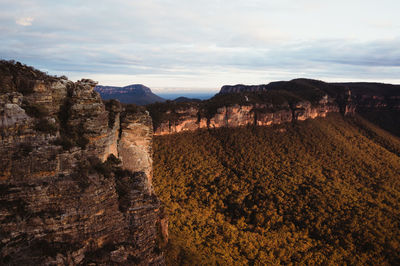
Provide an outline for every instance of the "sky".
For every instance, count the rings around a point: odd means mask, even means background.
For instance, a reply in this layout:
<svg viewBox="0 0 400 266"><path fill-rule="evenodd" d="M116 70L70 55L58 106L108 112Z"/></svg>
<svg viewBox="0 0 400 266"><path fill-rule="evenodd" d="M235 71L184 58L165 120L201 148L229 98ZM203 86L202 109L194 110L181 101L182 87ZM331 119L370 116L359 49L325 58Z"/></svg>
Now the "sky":
<svg viewBox="0 0 400 266"><path fill-rule="evenodd" d="M104 85L122 86L137 83L145 84L157 93L180 92L217 92L221 86L228 84L263 84L279 80L288 80L301 77L318 79L326 81L374 81L400 84L400 0L337 0L333 1L311 0L136 0L127 1L119 0L108 1L96 0L45 1L37 0L0 0L0 59L19 61L54 75L65 75L74 80L90 78Z"/></svg>

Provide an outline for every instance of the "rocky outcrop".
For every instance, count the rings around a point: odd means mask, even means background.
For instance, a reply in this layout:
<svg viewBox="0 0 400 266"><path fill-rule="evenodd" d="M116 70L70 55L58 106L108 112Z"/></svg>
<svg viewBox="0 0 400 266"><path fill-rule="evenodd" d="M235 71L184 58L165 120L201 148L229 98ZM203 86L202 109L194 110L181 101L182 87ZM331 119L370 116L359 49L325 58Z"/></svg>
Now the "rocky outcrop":
<svg viewBox="0 0 400 266"><path fill-rule="evenodd" d="M144 181L146 190L150 192L152 191L151 185L152 181L152 142L153 128L151 118L148 114L149 113L141 114L134 113L136 114L125 114L121 124L121 134L118 145L118 151L119 157L122 161L123 168L135 172L143 172L146 178Z"/></svg>
<svg viewBox="0 0 400 266"><path fill-rule="evenodd" d="M5 94L0 101L4 102L1 119L0 120L0 127L7 128L12 128L14 125L19 124L24 124L24 120L25 121L29 120L29 118L25 111L25 110L20 107L22 102L22 95L16 93L16 94L12 95L8 95L10 99L10 100L6 99Z"/></svg>
<svg viewBox="0 0 400 266"><path fill-rule="evenodd" d="M319 117L326 117L327 113L338 112L340 111L340 107L332 100L334 99L330 99L326 96L322 99L321 99L318 105L314 106L309 102L300 102L294 105L292 109L293 113L293 120L303 121L307 119L313 119ZM343 114L347 114L352 113L350 110L346 110L348 111ZM344 105L347 106L349 105Z"/></svg>
<svg viewBox="0 0 400 266"><path fill-rule="evenodd" d="M318 117L326 117L327 114L333 112L340 112L340 108L334 99L325 95L315 106L308 101L302 101L292 105L287 102L279 105L267 104L242 104L244 105L235 104L231 106L224 106L216 109L216 112L207 118L204 114L205 112L199 107L191 107L187 109L183 109L175 110L175 114L171 120L163 121L155 129L155 135L162 135L194 130L204 128L235 127L249 125L267 126L275 124L280 124L295 121L301 121ZM172 109L166 112L174 112ZM350 109L347 114L352 112Z"/></svg>
<svg viewBox="0 0 400 266"><path fill-rule="evenodd" d="M79 264L106 265L164 265L162 248L167 238L167 220L163 213L161 204L151 189L151 149L152 127L149 115L141 111L132 113L124 110L118 102L103 104L98 93L93 90L95 83L90 80L82 80L74 83L64 78L51 77L30 67L10 62L0 62L0 130L1 134L0 151L0 264L13 265L75 265Z"/></svg>
<svg viewBox="0 0 400 266"><path fill-rule="evenodd" d="M252 123L254 120L254 113L251 112L253 106L243 106L235 105L233 106L225 106L217 109L217 111L215 115L209 119L208 126L211 128L216 128L226 126L236 127L237 126L241 126Z"/></svg>
<svg viewBox="0 0 400 266"><path fill-rule="evenodd" d="M318 80L298 79L289 81L274 82L264 85L243 85L223 86L219 94L204 102L193 102L177 109L177 104L164 104L163 108L158 107L161 112L151 106L149 110L154 112L157 118L155 126L155 135L161 135L194 130L202 128L234 127L248 125L266 126L321 117L325 117L328 113L339 112L345 115L352 115L356 113L364 113L381 111L400 112L400 86L396 85L376 83L326 83Z"/></svg>

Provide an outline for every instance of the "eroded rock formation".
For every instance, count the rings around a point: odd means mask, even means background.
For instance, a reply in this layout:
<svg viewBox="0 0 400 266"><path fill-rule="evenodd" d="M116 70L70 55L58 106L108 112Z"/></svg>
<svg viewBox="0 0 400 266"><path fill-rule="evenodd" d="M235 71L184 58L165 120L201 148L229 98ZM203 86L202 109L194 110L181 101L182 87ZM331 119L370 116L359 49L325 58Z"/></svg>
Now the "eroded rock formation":
<svg viewBox="0 0 400 266"><path fill-rule="evenodd" d="M74 83L64 78L51 77L30 67L15 63L1 61L0 66L0 131L1 135L0 150L0 264L21 265L72 265L83 264L106 265L114 264L131 265L164 265L162 248L167 237L167 222L160 203L151 187L152 164L151 155L152 123L149 115L145 111L125 112L118 102L103 103L98 93L93 90L95 83L90 80L82 80Z"/></svg>
<svg viewBox="0 0 400 266"><path fill-rule="evenodd" d="M269 126L269 125L313 119L319 117L325 117L328 113L339 112L345 115L351 115L357 112L364 113L381 111L400 112L400 86L396 85L376 83L326 83L318 80L300 79L289 81L274 82L264 85L243 85L223 86L218 94L211 99L203 102L195 102L179 105L179 103L150 106L150 110L156 118L155 129L155 135L162 135L205 128L234 127L248 125Z"/></svg>
<svg viewBox="0 0 400 266"><path fill-rule="evenodd" d="M200 107L191 107L187 109L174 110L175 114L174 119L170 119L166 121L162 121L155 129L155 135L162 135L205 128L233 127L251 125L266 126L290 122L298 120L301 121L318 117L325 117L328 113L335 112L340 112L340 105L332 98L326 95L316 104L312 104L308 101L301 101L292 105L287 102L278 105L258 103L254 104L236 104L229 106L224 106L216 109L216 112L209 117L204 116ZM351 113L355 110L351 110L345 105L347 109L347 113Z"/></svg>
<svg viewBox="0 0 400 266"><path fill-rule="evenodd" d="M152 180L151 181L152 173L152 136L153 134L151 116L146 112L140 115L134 114L127 114L125 115L121 124L121 134L118 145L118 151L119 157L122 161L123 168L135 172L142 172L146 175L145 186L150 192L152 190L151 186Z"/></svg>

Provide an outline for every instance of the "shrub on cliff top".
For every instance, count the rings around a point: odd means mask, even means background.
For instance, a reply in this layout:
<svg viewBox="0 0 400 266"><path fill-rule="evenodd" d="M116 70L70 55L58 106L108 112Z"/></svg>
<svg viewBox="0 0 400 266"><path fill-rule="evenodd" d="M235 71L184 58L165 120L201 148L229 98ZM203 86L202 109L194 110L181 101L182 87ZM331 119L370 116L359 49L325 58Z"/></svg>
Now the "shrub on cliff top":
<svg viewBox="0 0 400 266"><path fill-rule="evenodd" d="M201 106L201 103L195 102L177 102L168 100L165 102L159 102L147 105L146 104L146 109L148 110L153 121L154 130L158 127L161 122L166 121L170 121L172 122L179 118L179 114L177 114L176 110L188 109L192 107L197 107Z"/></svg>
<svg viewBox="0 0 400 266"><path fill-rule="evenodd" d="M6 60L0 60L0 91L18 91L25 95L28 94L33 93L33 89L37 81L46 82L52 82L59 79L58 77L49 75L48 74L34 68L13 60L8 61Z"/></svg>
<svg viewBox="0 0 400 266"><path fill-rule="evenodd" d="M125 112L130 113L134 113L141 112L145 111L145 108L142 106L141 106L134 104L124 104L123 107L124 105Z"/></svg>

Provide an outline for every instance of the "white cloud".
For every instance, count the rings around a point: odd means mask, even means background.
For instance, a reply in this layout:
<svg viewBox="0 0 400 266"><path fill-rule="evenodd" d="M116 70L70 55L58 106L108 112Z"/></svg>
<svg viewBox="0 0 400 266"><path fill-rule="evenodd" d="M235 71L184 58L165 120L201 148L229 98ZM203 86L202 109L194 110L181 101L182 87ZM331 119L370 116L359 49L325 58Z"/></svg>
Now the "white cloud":
<svg viewBox="0 0 400 266"><path fill-rule="evenodd" d="M34 21L34 18L32 17L21 17L23 18L19 18L16 20L16 24L23 26L31 26L33 21Z"/></svg>
<svg viewBox="0 0 400 266"><path fill-rule="evenodd" d="M218 88L224 84L245 83L265 83L275 80L303 77L331 80L367 80L399 82L400 63L399 36L400 18L396 11L400 9L400 0L382 0L378 3L373 0L339 0L321 4L319 0L247 0L204 0L200 1L172 0L133 1L123 0L54 1L50 0L0 0L0 30L2 37L0 44L0 58L14 59L54 74L64 74L73 78L91 77L106 85L124 85L132 83L142 83L153 88L179 87L202 88Z"/></svg>

